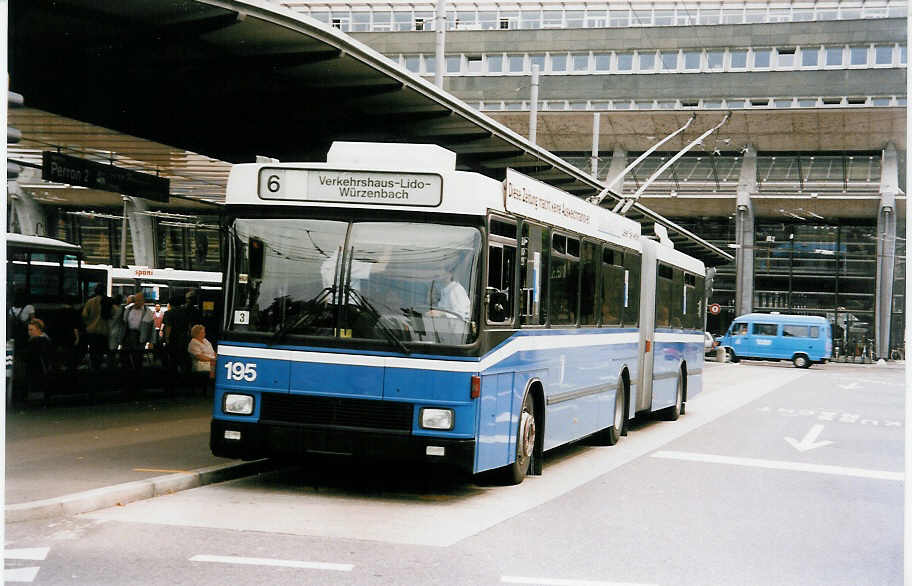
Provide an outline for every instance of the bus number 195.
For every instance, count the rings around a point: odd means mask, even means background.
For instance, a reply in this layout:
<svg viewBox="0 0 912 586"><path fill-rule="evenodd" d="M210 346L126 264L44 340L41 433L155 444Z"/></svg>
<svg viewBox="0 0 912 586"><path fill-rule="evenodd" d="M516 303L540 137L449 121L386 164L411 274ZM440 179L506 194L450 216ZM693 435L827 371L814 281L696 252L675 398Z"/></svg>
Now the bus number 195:
<svg viewBox="0 0 912 586"><path fill-rule="evenodd" d="M227 372L226 375L227 380L235 380L237 381L244 380L252 383L257 378L256 363L231 362L226 362L225 367Z"/></svg>

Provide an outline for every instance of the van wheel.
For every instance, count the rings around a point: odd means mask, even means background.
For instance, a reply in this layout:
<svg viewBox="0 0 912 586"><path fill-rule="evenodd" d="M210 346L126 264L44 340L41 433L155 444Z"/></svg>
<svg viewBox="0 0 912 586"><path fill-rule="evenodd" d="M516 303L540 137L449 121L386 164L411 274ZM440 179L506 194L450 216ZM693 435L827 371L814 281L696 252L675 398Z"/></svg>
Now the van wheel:
<svg viewBox="0 0 912 586"><path fill-rule="evenodd" d="M796 368L802 368L806 369L810 367L811 363L807 356L802 354L798 354L793 357L793 363Z"/></svg>
<svg viewBox="0 0 912 586"><path fill-rule="evenodd" d="M737 355L734 350L730 348L725 348L726 356L728 362L736 363L740 362L740 358Z"/></svg>

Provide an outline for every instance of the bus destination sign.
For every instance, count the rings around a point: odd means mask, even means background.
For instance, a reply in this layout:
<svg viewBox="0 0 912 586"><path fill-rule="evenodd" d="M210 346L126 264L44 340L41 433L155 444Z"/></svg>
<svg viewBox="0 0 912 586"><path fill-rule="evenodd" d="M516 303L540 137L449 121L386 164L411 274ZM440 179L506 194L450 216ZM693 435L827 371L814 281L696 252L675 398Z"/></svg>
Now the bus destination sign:
<svg viewBox="0 0 912 586"><path fill-rule="evenodd" d="M123 194L165 203L169 202L170 182L166 178L100 163L51 151L43 151L42 156L42 180L50 181Z"/></svg>
<svg viewBox="0 0 912 586"><path fill-rule="evenodd" d="M434 207L440 205L442 198L442 178L439 174L421 173L402 173L265 167L259 170L258 194L263 199L359 204Z"/></svg>

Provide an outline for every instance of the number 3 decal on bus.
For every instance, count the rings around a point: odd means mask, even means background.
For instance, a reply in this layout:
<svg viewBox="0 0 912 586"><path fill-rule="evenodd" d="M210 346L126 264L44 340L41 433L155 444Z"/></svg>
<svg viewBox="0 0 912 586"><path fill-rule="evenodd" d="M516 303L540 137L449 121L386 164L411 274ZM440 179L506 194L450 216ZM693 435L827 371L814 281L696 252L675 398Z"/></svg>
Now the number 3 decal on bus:
<svg viewBox="0 0 912 586"><path fill-rule="evenodd" d="M226 362L225 367L227 372L226 375L227 380L234 380L238 381L243 380L250 382L255 381L257 376L255 363L231 362Z"/></svg>

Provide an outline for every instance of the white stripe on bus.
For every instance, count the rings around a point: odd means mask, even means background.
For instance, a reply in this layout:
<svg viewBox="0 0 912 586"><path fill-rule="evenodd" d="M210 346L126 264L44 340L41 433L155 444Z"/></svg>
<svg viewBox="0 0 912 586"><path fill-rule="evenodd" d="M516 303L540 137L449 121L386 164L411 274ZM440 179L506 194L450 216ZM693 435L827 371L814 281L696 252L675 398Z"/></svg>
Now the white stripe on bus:
<svg viewBox="0 0 912 586"><path fill-rule="evenodd" d="M239 358L253 358L283 360L299 362L382 367L461 372L480 372L492 367L518 352L537 350L563 349L593 346L637 343L640 335L634 331L616 334L555 335L547 336L520 336L513 338L496 350L477 361L413 358L319 352L239 346L231 346L224 342L219 345L219 354Z"/></svg>

